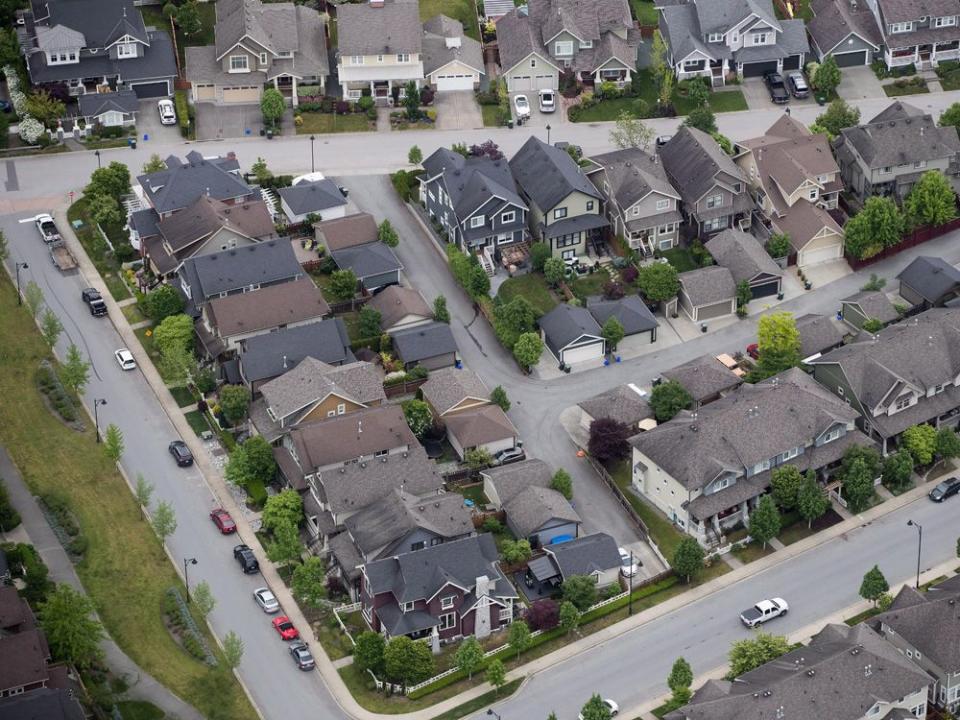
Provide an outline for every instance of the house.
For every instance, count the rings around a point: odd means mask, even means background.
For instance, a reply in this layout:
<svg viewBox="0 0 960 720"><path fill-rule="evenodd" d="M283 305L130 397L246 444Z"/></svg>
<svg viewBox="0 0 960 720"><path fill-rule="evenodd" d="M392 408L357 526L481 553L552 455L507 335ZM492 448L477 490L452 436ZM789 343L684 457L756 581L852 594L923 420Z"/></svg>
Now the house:
<svg viewBox="0 0 960 720"><path fill-rule="evenodd" d="M461 22L442 14L434 17L423 23L423 34L421 47L424 76L427 82L440 92L449 91L472 91L478 87L482 77L486 74L483 58L483 51L480 42L466 35Z"/></svg>
<svg viewBox="0 0 960 720"><path fill-rule="evenodd" d="M896 277L900 282L899 294L912 305L925 309L932 307L939 307L960 296L960 270L942 258L934 256L918 256Z"/></svg>
<svg viewBox="0 0 960 720"><path fill-rule="evenodd" d="M36 618L26 599L19 596L17 588L11 585L0 585L0 635L8 635L22 632L36 627Z"/></svg>
<svg viewBox="0 0 960 720"><path fill-rule="evenodd" d="M70 689L46 687L23 694L12 695L0 700L0 716L8 720L32 720L39 718L46 720L82 720L86 717L83 707Z"/></svg>
<svg viewBox="0 0 960 720"><path fill-rule="evenodd" d="M505 505L517 495L530 487L543 488L550 488L553 472L544 460L531 458L522 461L501 466L490 467L481 471L484 494L492 506L498 510L502 509Z"/></svg>
<svg viewBox="0 0 960 720"><path fill-rule="evenodd" d="M809 7L813 17L807 22L807 29L811 42L811 48L820 63L828 57L833 57L840 68L870 65L880 52L883 42L876 19L869 3L855 3L848 0L812 0Z"/></svg>
<svg viewBox="0 0 960 720"><path fill-rule="evenodd" d="M954 186L958 185L960 138L955 127L949 125L940 127L932 117L921 110L898 100L867 123L842 129L833 146L846 190L863 203L869 196L892 196L898 203L903 200L923 173L929 170L940 170Z"/></svg>
<svg viewBox="0 0 960 720"><path fill-rule="evenodd" d="M361 611L373 630L389 638L404 635L415 639L432 635L442 642L472 636L482 639L507 626L513 620L513 603L518 595L498 566L496 545L491 534L483 534L364 564L361 568Z"/></svg>
<svg viewBox="0 0 960 720"><path fill-rule="evenodd" d="M383 242L373 242L332 251L330 255L340 270L353 270L362 289L372 293L381 287L400 284L400 272L404 267L391 248Z"/></svg>
<svg viewBox="0 0 960 720"><path fill-rule="evenodd" d="M654 414L646 398L648 394L632 383L616 386L577 404L580 410L580 427L588 432L593 421L602 418L610 418L626 425L632 430L637 431L643 430L652 421L652 427L657 424L652 418Z"/></svg>
<svg viewBox="0 0 960 720"><path fill-rule="evenodd" d="M585 173L604 198L604 209L614 235L623 237L630 248L650 257L656 250L669 250L677 244L682 216L680 210L681 195L672 187L658 155L648 153L638 148L628 148L590 157L590 165L584 168Z"/></svg>
<svg viewBox="0 0 960 720"><path fill-rule="evenodd" d="M627 295L618 299L610 300L597 296L587 298L587 309L601 328L611 318L615 318L623 328L625 337L636 337L638 341L644 344L656 343L658 322L652 312L638 295Z"/></svg>
<svg viewBox="0 0 960 720"><path fill-rule="evenodd" d="M229 153L223 157L216 156L208 157L193 149L181 160L172 154L164 160L165 169L136 177L141 193L146 203L153 211L156 222L192 205L200 196L206 196L230 205L234 205L259 198L259 191L245 183L240 174L239 164L234 153Z"/></svg>
<svg viewBox="0 0 960 720"><path fill-rule="evenodd" d="M503 506L507 526L516 538L528 540L533 549L569 540L579 535L580 517L563 494L551 488L528 487L518 493Z"/></svg>
<svg viewBox="0 0 960 720"><path fill-rule="evenodd" d="M173 82L178 73L172 42L167 32L155 29L147 30L135 0L32 0L22 14L22 25L17 26L18 39L25 56L31 85L65 84L72 96L99 92L103 89L133 91L138 98L167 97L173 95Z"/></svg>
<svg viewBox="0 0 960 720"><path fill-rule="evenodd" d="M263 384L260 388L262 397L251 405L250 416L258 432L271 443L297 425L356 412L362 409L381 405L386 399L383 388L381 373L371 364L359 361L335 366L308 356L291 370Z"/></svg>
<svg viewBox="0 0 960 720"><path fill-rule="evenodd" d="M394 331L390 336L392 340L394 353L408 370L420 364L429 370L435 370L456 365L457 359L458 347L448 324L432 321L425 324Z"/></svg>
<svg viewBox="0 0 960 720"><path fill-rule="evenodd" d="M511 11L516 7L513 0L489 0L483 4L483 14L484 20L496 22L505 15Z"/></svg>
<svg viewBox="0 0 960 720"><path fill-rule="evenodd" d="M104 127L125 127L135 125L136 121L136 116L140 108L140 99L133 90L121 90L115 92L87 93L79 96L77 101L78 107L78 116L84 120L88 126L97 125Z"/></svg>
<svg viewBox="0 0 960 720"><path fill-rule="evenodd" d="M911 661L863 623L852 627L831 623L818 632L809 643L732 680L709 680L694 693L688 704L666 715L666 720L711 720L715 718L780 717L795 720L819 720L824 717L824 704L829 699L829 717L833 720L902 720L926 717L928 691L932 681Z"/></svg>
<svg viewBox="0 0 960 720"><path fill-rule="evenodd" d="M933 308L902 322L890 325L875 335L834 350L811 362L816 380L859 413L858 425L873 439L880 443L885 454L893 449L893 444L904 430L916 424L927 423L935 427L955 427L960 419L960 388L954 383L960 375L960 359L954 351L955 344L960 338L960 308Z"/></svg>
<svg viewBox="0 0 960 720"><path fill-rule="evenodd" d="M539 319L538 323L541 331L541 336L547 348L562 367L590 360L598 360L604 357L606 350L606 343L601 334L600 326L588 309L561 303Z"/></svg>
<svg viewBox="0 0 960 720"><path fill-rule="evenodd" d="M757 198L757 203L773 232L788 235L797 266L802 269L820 263L840 259L843 255L843 230L829 212L837 208L839 194L843 187L838 166L825 135L811 133L806 126L785 114L772 125L764 136L738 143L736 147L736 162L748 178Z"/></svg>
<svg viewBox="0 0 960 720"><path fill-rule="evenodd" d="M397 285L391 285L372 297L367 305L380 313L382 331L389 332L413 327L431 322L434 316L432 309L418 290Z"/></svg>
<svg viewBox="0 0 960 720"><path fill-rule="evenodd" d="M423 399L429 404L436 418L442 421L445 416L471 410L491 404L489 390L481 378L472 370L446 368L433 373L419 389Z"/></svg>
<svg viewBox="0 0 960 720"><path fill-rule="evenodd" d="M802 19L778 20L771 0L684 0L660 7L659 29L667 46L667 59L679 80L695 77L705 77L712 86L725 84L729 74L741 78L759 77L768 72L800 69L804 66L809 47L804 23Z"/></svg>
<svg viewBox="0 0 960 720"><path fill-rule="evenodd" d="M501 451L516 448L520 443L518 431L502 409L496 405L489 404L479 408L446 416L444 420L448 440L460 459L465 460L466 452L472 450L484 450L493 455Z"/></svg>
<svg viewBox="0 0 960 720"><path fill-rule="evenodd" d="M703 355L663 372L661 378L679 383L692 397L695 409L724 397L742 384L742 378L712 355Z"/></svg>
<svg viewBox="0 0 960 720"><path fill-rule="evenodd" d="M789 463L801 471L812 470L822 478L840 461L849 446L871 444L867 437L854 427L859 413L800 370L795 367L760 383L741 385L727 396L692 411L683 410L672 420L631 439L634 488L670 518L677 526L708 547L721 543L724 532L748 521L748 517L770 485L771 470Z"/></svg>
<svg viewBox="0 0 960 720"><path fill-rule="evenodd" d="M51 656L45 636L40 629L32 628L10 635L0 636L0 698L14 696L47 687L51 679L51 674L48 666Z"/></svg>
<svg viewBox="0 0 960 720"><path fill-rule="evenodd" d="M530 209L529 220L532 234L536 239L549 244L552 256L565 259L585 255L590 243L601 238L609 223L601 211L602 195L582 171L576 161L563 149L545 143L532 135L509 161L510 169Z"/></svg>
<svg viewBox="0 0 960 720"><path fill-rule="evenodd" d="M820 355L841 346L844 342L845 333L838 327L839 323L829 316L814 314L805 314L794 319L800 338L801 346L800 350L801 358L805 359Z"/></svg>
<svg viewBox="0 0 960 720"><path fill-rule="evenodd" d="M729 268L721 266L709 266L679 274L680 289L678 296L679 306L692 321L702 323L708 320L726 317L736 312L736 282Z"/></svg>
<svg viewBox="0 0 960 720"><path fill-rule="evenodd" d="M379 240L377 223L373 216L367 213L355 213L340 218L321 221L314 225L316 241L330 251L334 251L376 242Z"/></svg>
<svg viewBox="0 0 960 720"><path fill-rule="evenodd" d="M593 579L599 588L603 588L618 582L621 566L621 561L617 544L613 537L605 533L595 533L568 541L544 547L545 554L530 561L528 565L528 577L539 583L560 586L566 579L576 576L584 576Z"/></svg>
<svg viewBox="0 0 960 720"><path fill-rule="evenodd" d="M420 198L430 219L440 225L440 232L448 242L452 242L465 252L486 252L498 258L500 248L527 241L529 237L527 226L528 207L520 195L508 162L502 158L495 160L485 155L467 157L446 148L439 148L423 162L424 173L420 177Z"/></svg>
<svg viewBox="0 0 960 720"><path fill-rule="evenodd" d="M899 314L884 291L877 291L860 291L849 297L841 300L841 313L843 320L857 330L862 330L865 322L872 319L880 321L883 325L887 325L899 319Z"/></svg>
<svg viewBox="0 0 960 720"><path fill-rule="evenodd" d="M238 355L240 377L254 395L258 394L265 383L284 374L308 357L336 366L355 362L346 328L342 318L336 317L251 337L242 341Z"/></svg>
<svg viewBox="0 0 960 720"><path fill-rule="evenodd" d="M714 236L704 246L718 265L729 270L736 285L745 282L749 284L752 299L779 295L782 291L782 271L754 236L741 230L727 229Z"/></svg>
<svg viewBox="0 0 960 720"><path fill-rule="evenodd" d="M259 103L264 86L269 84L289 96L294 107L298 104L298 86L319 85L319 95L323 94L329 68L324 17L313 8L290 2L264 3L259 0L227 0L216 4L215 45L187 47L185 76L192 85L191 98L193 102L238 103Z"/></svg>
<svg viewBox="0 0 960 720"><path fill-rule="evenodd" d="M316 179L305 177L289 187L280 188L276 191L280 198L281 209L288 223L297 224L306 222L308 218L316 217L316 222L345 217L348 201L342 189L330 179L321 177Z"/></svg>
<svg viewBox="0 0 960 720"><path fill-rule="evenodd" d="M691 230L699 236L711 234L730 227L742 227L750 224L753 202L749 194L747 177L731 157L725 153L713 137L695 128L682 127L671 140L659 148L660 158L672 186L678 190L682 200L682 213Z"/></svg>
<svg viewBox="0 0 960 720"><path fill-rule="evenodd" d="M369 0L355 4L345 4L337 8L338 32L338 51L337 74L344 99L356 100L365 94L382 103L405 96L405 86L409 81L421 86L424 80L423 43L423 29L419 16L419 3L407 0Z"/></svg>
<svg viewBox="0 0 960 720"><path fill-rule="evenodd" d="M578 81L592 86L611 81L620 87L630 83L637 64L637 50L641 40L634 26L627 0L596 0L590 3L580 3L575 0L533 0L499 18L496 25L501 65L509 92L534 91L544 88L558 89L560 73L572 72Z"/></svg>
<svg viewBox="0 0 960 720"><path fill-rule="evenodd" d="M882 53L880 57L890 69L913 64L920 71L935 69L940 62L960 59L960 29L957 22L960 12L955 3L945 0L876 0L866 3L873 14L882 36Z"/></svg>

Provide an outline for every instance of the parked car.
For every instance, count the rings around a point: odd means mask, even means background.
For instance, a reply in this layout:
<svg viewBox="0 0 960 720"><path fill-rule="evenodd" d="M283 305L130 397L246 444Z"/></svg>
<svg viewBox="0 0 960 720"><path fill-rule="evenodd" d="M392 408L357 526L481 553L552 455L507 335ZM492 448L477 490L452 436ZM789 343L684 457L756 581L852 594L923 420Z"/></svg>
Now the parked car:
<svg viewBox="0 0 960 720"><path fill-rule="evenodd" d="M131 352L125 348L120 348L115 351L114 355L120 367L125 371L135 370L137 366L134 358Z"/></svg>
<svg viewBox="0 0 960 720"><path fill-rule="evenodd" d="M952 477L938 484L935 488L930 491L929 498L935 502L941 502L954 495L960 493L960 478Z"/></svg>
<svg viewBox="0 0 960 720"><path fill-rule="evenodd" d="M555 111L556 107L556 92L551 89L541 89L539 92L539 108L541 113L551 113Z"/></svg>
<svg viewBox="0 0 960 720"><path fill-rule="evenodd" d="M91 314L96 317L106 316L108 312L107 307L99 291L94 288L85 288L82 292L81 296L83 301L87 304Z"/></svg>
<svg viewBox="0 0 960 720"><path fill-rule="evenodd" d="M610 699L604 698L602 701L609 711L610 717L616 716L619 712L619 708L618 704L614 701ZM578 720L585 720L582 712L578 714Z"/></svg>
<svg viewBox="0 0 960 720"><path fill-rule="evenodd" d="M35 216L34 220L35 224L44 242L49 243L59 242L62 238L52 216L49 214L43 213Z"/></svg>
<svg viewBox="0 0 960 720"><path fill-rule="evenodd" d="M801 71L791 71L787 76L787 81L792 94L797 98L804 98L808 97L810 89L805 77Z"/></svg>
<svg viewBox="0 0 960 720"><path fill-rule="evenodd" d="M531 112L529 103L526 95L521 94L514 96L514 108L516 119L525 119L530 117Z"/></svg>
<svg viewBox="0 0 960 720"><path fill-rule="evenodd" d="M251 548L245 544L241 544L234 547L233 553L236 560L237 560L245 574L253 574L259 572L259 564Z"/></svg>
<svg viewBox="0 0 960 720"><path fill-rule="evenodd" d="M496 466L508 464L526 459L525 451L519 444L518 446L497 452L493 457L493 465Z"/></svg>
<svg viewBox="0 0 960 720"><path fill-rule="evenodd" d="M785 104L789 102L789 95L783 78L778 72L769 72L763 77L772 101L777 104Z"/></svg>
<svg viewBox="0 0 960 720"><path fill-rule="evenodd" d="M12 112L13 108L12 103L9 101L4 99L0 99L0 112L7 113Z"/></svg>
<svg viewBox="0 0 960 720"><path fill-rule="evenodd" d="M272 624L273 628L276 630L283 640L295 640L300 638L299 633L290 619L286 616L281 616L273 619Z"/></svg>
<svg viewBox="0 0 960 720"><path fill-rule="evenodd" d="M758 343L753 343L748 345L746 349L748 356L755 360L759 360L759 348Z"/></svg>
<svg viewBox="0 0 960 720"><path fill-rule="evenodd" d="M192 454L184 441L180 440L174 440L168 446L168 450L175 460L178 466L185 467L192 465L194 461Z"/></svg>
<svg viewBox="0 0 960 720"><path fill-rule="evenodd" d="M171 125L176 124L177 120L174 104L170 99L165 98L158 101L158 110L160 117L161 125Z"/></svg>
<svg viewBox="0 0 960 720"><path fill-rule="evenodd" d="M253 591L254 599L264 612L270 614L277 612L280 608L279 602L271 591L264 586Z"/></svg>
<svg viewBox="0 0 960 720"><path fill-rule="evenodd" d="M639 569L642 565L637 558L633 557L630 552L621 547L618 550L621 562L621 574L625 577L629 578L634 576L638 573Z"/></svg>
<svg viewBox="0 0 960 720"><path fill-rule="evenodd" d="M224 508L215 508L210 513L210 517L222 534L231 534L237 531L236 525L229 513Z"/></svg>
<svg viewBox="0 0 960 720"><path fill-rule="evenodd" d="M752 607L742 612L740 616L741 621L749 628L753 628L779 616L786 615L788 611L788 604L781 598L774 598L769 600L762 600Z"/></svg>
<svg viewBox="0 0 960 720"><path fill-rule="evenodd" d="M295 662L300 670L312 670L315 666L315 661L307 645L301 641L295 641L288 645L289 651Z"/></svg>

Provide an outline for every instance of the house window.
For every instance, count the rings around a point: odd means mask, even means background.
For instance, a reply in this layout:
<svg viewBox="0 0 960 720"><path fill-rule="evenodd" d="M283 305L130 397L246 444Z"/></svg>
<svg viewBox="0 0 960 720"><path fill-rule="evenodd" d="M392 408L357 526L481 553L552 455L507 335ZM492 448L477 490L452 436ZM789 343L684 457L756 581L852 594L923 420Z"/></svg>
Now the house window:
<svg viewBox="0 0 960 720"><path fill-rule="evenodd" d="M348 90L347 96L351 99L359 99L362 95L362 90L358 89L353 90Z"/></svg>
<svg viewBox="0 0 960 720"><path fill-rule="evenodd" d="M411 58L410 54L406 53L398 53L397 56L397 63L409 63Z"/></svg>
<svg viewBox="0 0 960 720"><path fill-rule="evenodd" d="M382 63L384 60L384 56L381 54L377 56L377 61L378 63Z"/></svg>
<svg viewBox="0 0 960 720"><path fill-rule="evenodd" d="M662 235L665 234L672 233L674 230L674 223L669 223L658 226L658 234Z"/></svg>
<svg viewBox="0 0 960 720"><path fill-rule="evenodd" d="M727 488L730 484L730 477L724 477L715 481L713 490L715 492Z"/></svg>
<svg viewBox="0 0 960 720"><path fill-rule="evenodd" d="M957 20L956 16L946 16L942 17L938 17L934 18L934 28L949 27L957 25Z"/></svg>
<svg viewBox="0 0 960 720"><path fill-rule="evenodd" d="M719 230L727 226L728 216L724 216L704 221L703 226L704 230L708 232Z"/></svg>
<svg viewBox="0 0 960 720"><path fill-rule="evenodd" d="M673 246L673 240L669 238L668 239L660 240L659 245L659 250L670 250Z"/></svg>
<svg viewBox="0 0 960 720"><path fill-rule="evenodd" d="M591 200L586 202L586 211L590 212L594 210L594 201Z"/></svg>
<svg viewBox="0 0 960 720"><path fill-rule="evenodd" d="M363 65L364 63L364 57L362 56L352 56L350 61L352 65Z"/></svg>
<svg viewBox="0 0 960 720"><path fill-rule="evenodd" d="M893 171L891 166L887 166L882 168L881 169L881 174L889 174Z"/></svg>
<svg viewBox="0 0 960 720"><path fill-rule="evenodd" d="M477 216L470 217L470 228L476 228L484 226L485 218L482 214Z"/></svg>
<svg viewBox="0 0 960 720"><path fill-rule="evenodd" d="M535 58L532 58L530 61L530 67L532 68L536 68L537 66L537 62Z"/></svg>
<svg viewBox="0 0 960 720"><path fill-rule="evenodd" d="M441 615L439 619L440 622L439 629L441 631L452 628L456 626L456 613L446 613Z"/></svg>
<svg viewBox="0 0 960 720"><path fill-rule="evenodd" d="M432 547L443 543L443 538L439 537L435 537L430 540L430 546Z"/></svg>
<svg viewBox="0 0 960 720"><path fill-rule="evenodd" d="M249 70L248 59L247 55L232 55L230 58L230 72L243 72Z"/></svg>
<svg viewBox="0 0 960 720"><path fill-rule="evenodd" d="M330 410L327 412L327 416L328 418L332 417L336 417L336 411L334 410Z"/></svg>
<svg viewBox="0 0 960 720"><path fill-rule="evenodd" d="M580 42L580 48L583 49L589 49L593 48L593 41L591 40L585 40Z"/></svg>
<svg viewBox="0 0 960 720"><path fill-rule="evenodd" d="M809 195L808 193L809 200L814 201L818 198L818 190L817 188L813 188L809 190Z"/></svg>
<svg viewBox="0 0 960 720"><path fill-rule="evenodd" d="M555 43L555 49L554 54L557 56L569 56L573 54L573 41L559 41Z"/></svg>
<svg viewBox="0 0 960 720"><path fill-rule="evenodd" d="M796 457L800 454L800 448L796 447L789 450L781 454L778 459L781 463L789 460Z"/></svg>
<svg viewBox="0 0 960 720"><path fill-rule="evenodd" d="M926 704L924 703L919 705L912 709L913 714L918 718L922 718L926 716Z"/></svg>
<svg viewBox="0 0 960 720"><path fill-rule="evenodd" d="M912 21L908 22L894 23L890 25L890 32L893 34L911 32L913 29L913 22Z"/></svg>
<svg viewBox="0 0 960 720"><path fill-rule="evenodd" d="M72 62L76 62L77 60L77 53L74 51L70 51L69 54L69 61Z"/></svg>
<svg viewBox="0 0 960 720"><path fill-rule="evenodd" d="M771 464L769 459L758 463L753 466L753 474L758 474L770 469Z"/></svg>
<svg viewBox="0 0 960 720"><path fill-rule="evenodd" d="M453 609L456 597L457 596L449 596L447 597L441 598L441 609L446 610Z"/></svg>
<svg viewBox="0 0 960 720"><path fill-rule="evenodd" d="M767 33L764 32L760 33L755 33L753 36L753 45L763 45L767 44Z"/></svg>
<svg viewBox="0 0 960 720"><path fill-rule="evenodd" d="M136 43L125 43L117 45L117 54L118 58L129 58L137 56Z"/></svg>
<svg viewBox="0 0 960 720"><path fill-rule="evenodd" d="M287 50L285 51L278 51L277 55L281 58L291 58L293 54L292 51Z"/></svg>
<svg viewBox="0 0 960 720"><path fill-rule="evenodd" d="M561 219L567 216L567 208L556 208L553 213L554 219Z"/></svg>
<svg viewBox="0 0 960 720"><path fill-rule="evenodd" d="M411 601L402 603L401 608L402 612L406 613L414 610L415 602Z"/></svg>
<svg viewBox="0 0 960 720"><path fill-rule="evenodd" d="M909 393L905 393L896 399L895 408L898 411L902 410L910 406L911 404L912 397Z"/></svg>
<svg viewBox="0 0 960 720"><path fill-rule="evenodd" d="M683 67L685 71L699 70L702 66L702 60L688 60L683 62Z"/></svg>
<svg viewBox="0 0 960 720"><path fill-rule="evenodd" d="M411 544L411 551L418 551L424 549L425 545L424 541L419 541Z"/></svg>
<svg viewBox="0 0 960 720"><path fill-rule="evenodd" d="M735 183L734 182L733 187L735 193L738 193L742 192L743 188L741 183Z"/></svg>
<svg viewBox="0 0 960 720"><path fill-rule="evenodd" d="M501 215L501 223L504 224L515 222L516 216L515 211L511 211L507 212L503 212Z"/></svg>
<svg viewBox="0 0 960 720"><path fill-rule="evenodd" d="M511 608L501 608L499 611L499 622L509 622L512 618L512 612Z"/></svg>
<svg viewBox="0 0 960 720"><path fill-rule="evenodd" d="M823 445L836 440L841 436L841 429L838 427L834 427L824 434L823 439Z"/></svg>
<svg viewBox="0 0 960 720"><path fill-rule="evenodd" d="M706 202L706 208L710 209L715 208L721 205L723 201L723 197L722 194L718 194L707 197Z"/></svg>
<svg viewBox="0 0 960 720"><path fill-rule="evenodd" d="M710 33L708 36L708 42L713 43L718 43L723 41L723 33Z"/></svg>
<svg viewBox="0 0 960 720"><path fill-rule="evenodd" d="M260 53L259 58L259 62L261 66L266 66L267 64L267 53L263 52L265 53Z"/></svg>
<svg viewBox="0 0 960 720"><path fill-rule="evenodd" d="M338 404L336 409L337 415L341 415L345 414L346 410L346 408L345 404L340 403L342 404Z"/></svg>
<svg viewBox="0 0 960 720"><path fill-rule="evenodd" d="M669 210L670 206L670 201L666 199L657 200L656 205L656 209L659 211Z"/></svg>
<svg viewBox="0 0 960 720"><path fill-rule="evenodd" d="M571 234L567 234L554 238L554 246L557 248L561 248L580 244L580 237L579 233L575 233Z"/></svg>
<svg viewBox="0 0 960 720"><path fill-rule="evenodd" d="M934 388L934 394L939 394L943 392L944 390L944 385L942 384L937 384Z"/></svg>
<svg viewBox="0 0 960 720"><path fill-rule="evenodd" d="M919 161L915 161L913 165L915 169L916 168L924 168L926 165L926 161L920 160Z"/></svg>
<svg viewBox="0 0 960 720"><path fill-rule="evenodd" d="M632 214L635 216L639 216L640 214L640 207L638 206L634 206L632 210Z"/></svg>

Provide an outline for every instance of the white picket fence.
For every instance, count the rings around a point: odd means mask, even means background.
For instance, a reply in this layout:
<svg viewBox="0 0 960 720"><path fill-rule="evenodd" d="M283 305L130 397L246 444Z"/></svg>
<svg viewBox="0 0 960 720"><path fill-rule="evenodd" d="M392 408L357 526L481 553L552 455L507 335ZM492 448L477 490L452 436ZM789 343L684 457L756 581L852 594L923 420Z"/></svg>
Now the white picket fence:
<svg viewBox="0 0 960 720"><path fill-rule="evenodd" d="M356 645L356 642L351 633L347 629L340 616L340 613L347 613L354 612L361 609L361 602L356 602L351 604L343 605L334 608L333 612L341 628L341 629L351 642L351 644Z"/></svg>

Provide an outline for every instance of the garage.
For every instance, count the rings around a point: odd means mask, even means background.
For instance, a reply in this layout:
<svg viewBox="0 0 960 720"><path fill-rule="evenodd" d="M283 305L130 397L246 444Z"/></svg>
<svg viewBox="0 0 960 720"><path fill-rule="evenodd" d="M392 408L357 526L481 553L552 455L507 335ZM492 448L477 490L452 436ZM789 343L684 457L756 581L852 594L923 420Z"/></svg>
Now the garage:
<svg viewBox="0 0 960 720"><path fill-rule="evenodd" d="M802 268L838 259L841 257L842 246L838 244L833 246L804 251L800 252L798 258L798 266Z"/></svg>
<svg viewBox="0 0 960 720"><path fill-rule="evenodd" d="M773 72L777 71L777 62L773 61L753 63L747 63L743 65L742 74L745 77L760 77L769 72Z"/></svg>
<svg viewBox="0 0 960 720"><path fill-rule="evenodd" d="M727 300L702 306L696 309L696 322L727 316L734 312L731 301Z"/></svg>
<svg viewBox="0 0 960 720"><path fill-rule="evenodd" d="M528 75L515 75L510 77L509 88L508 88L511 92L518 91L524 91L531 90L533 87L532 77Z"/></svg>
<svg viewBox="0 0 960 720"><path fill-rule="evenodd" d="M784 58L782 65L783 70L792 70L799 69L801 64L801 57L799 54Z"/></svg>
<svg viewBox="0 0 960 720"><path fill-rule="evenodd" d="M143 99L167 97L171 94L168 81L139 84L130 84L131 89L134 91L138 98Z"/></svg>
<svg viewBox="0 0 960 720"><path fill-rule="evenodd" d="M751 284L751 298L756 299L777 295L780 291L780 278L760 281L755 284Z"/></svg>
<svg viewBox="0 0 960 720"><path fill-rule="evenodd" d="M223 88L222 103L254 103L259 102L261 88L258 86L246 86L242 87Z"/></svg>
<svg viewBox="0 0 960 720"><path fill-rule="evenodd" d="M475 76L469 73L463 74L439 74L435 76L435 83L437 91L445 91L472 90L474 86Z"/></svg>
<svg viewBox="0 0 960 720"><path fill-rule="evenodd" d="M560 360L567 365L572 365L594 359L599 359L603 357L604 342L600 340L591 342L587 344L566 348L562 350Z"/></svg>
<svg viewBox="0 0 960 720"><path fill-rule="evenodd" d="M854 52L838 53L832 54L839 67L850 67L868 65L868 54L866 50L862 50Z"/></svg>
<svg viewBox="0 0 960 720"><path fill-rule="evenodd" d="M194 84L192 88L194 101L198 102L205 101L213 101L216 99L215 86L211 84L209 85L198 85Z"/></svg>
<svg viewBox="0 0 960 720"><path fill-rule="evenodd" d="M557 89L558 85L558 79L556 75L550 74L543 75L535 75L535 89Z"/></svg>

